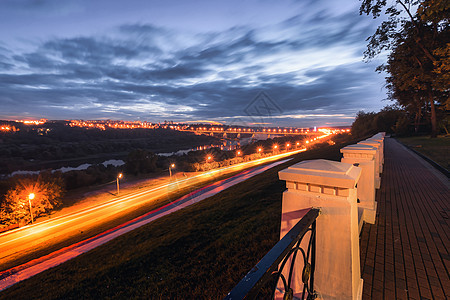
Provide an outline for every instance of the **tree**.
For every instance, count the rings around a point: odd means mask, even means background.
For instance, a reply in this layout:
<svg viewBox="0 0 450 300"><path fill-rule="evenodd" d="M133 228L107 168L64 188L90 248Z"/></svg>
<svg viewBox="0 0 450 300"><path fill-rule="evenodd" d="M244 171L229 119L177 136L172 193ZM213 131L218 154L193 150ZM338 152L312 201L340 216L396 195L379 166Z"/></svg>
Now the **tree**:
<svg viewBox="0 0 450 300"><path fill-rule="evenodd" d="M135 149L128 154L125 164L125 172L136 175L140 173L147 173L156 171L157 156L153 153L146 150L140 149Z"/></svg>
<svg viewBox="0 0 450 300"><path fill-rule="evenodd" d="M437 60L433 53L434 44L425 44L422 38L424 34L422 25L428 23L432 23L436 33L440 31L444 31L448 24L448 17L449 5L447 0L427 0L423 1L417 0L400 0L390 1L389 5L387 0L363 0L360 9L360 14L372 15L374 19L380 17L381 13L384 9L388 19L382 22L373 35L368 38L369 43L367 49L364 54L366 58L371 59L382 51L392 49L397 39L402 36L402 25L408 21L413 25L414 35L414 41L424 54L433 62ZM414 9L418 12L414 15Z"/></svg>
<svg viewBox="0 0 450 300"><path fill-rule="evenodd" d="M373 124L376 113L374 112L365 113L364 111L359 111L352 125L351 132L353 136L358 137L363 137L372 134L376 133Z"/></svg>
<svg viewBox="0 0 450 300"><path fill-rule="evenodd" d="M370 60L381 52L387 50L391 51L387 64L377 68L378 71L386 71L391 75L387 79L389 88L391 88L391 96L403 98L398 103L404 106L410 106L407 99L416 105L425 98L430 105L432 132L432 137L436 136L438 131L435 101L448 104L449 83L448 76L450 65L448 54L450 45L449 22L450 2L443 0L427 0L423 1L411 0L399 0L391 1L389 5L386 0L363 0L359 12L378 18L383 10L389 18L382 22L374 34L368 38L369 43L364 54L366 60ZM405 98L408 93L409 97Z"/></svg>
<svg viewBox="0 0 450 300"><path fill-rule="evenodd" d="M34 178L29 177L19 179L11 189L7 191L3 201L0 204L0 223L5 225L14 224L24 220L27 224L31 221L30 210L30 203L31 205L31 211L34 218L49 212L61 204L60 198L64 192L61 178L47 179L42 177ZM32 193L34 196L31 200L29 196Z"/></svg>
<svg viewBox="0 0 450 300"><path fill-rule="evenodd" d="M413 39L414 30L413 26L410 22L406 22L403 26L403 35L396 40L396 44L388 57L387 63L383 68L390 76L386 78L388 84L387 87L392 91L391 96L395 97L398 103L406 108L418 108L417 118L422 110L422 106L417 106L427 101L430 106L432 132L432 136L437 136L437 120L435 102L440 103L444 97L441 91L433 88L437 77L434 71L434 65L417 45ZM423 40L431 43L432 35L431 28L424 28L422 32L428 32L428 34L424 34Z"/></svg>
<svg viewBox="0 0 450 300"><path fill-rule="evenodd" d="M381 111L377 113L373 112L366 113L363 111L358 112L354 122L353 122L351 130L353 136L361 138L367 136L372 135L378 132L395 133L395 126L399 119L406 116L405 112L398 107L394 106L385 106Z"/></svg>

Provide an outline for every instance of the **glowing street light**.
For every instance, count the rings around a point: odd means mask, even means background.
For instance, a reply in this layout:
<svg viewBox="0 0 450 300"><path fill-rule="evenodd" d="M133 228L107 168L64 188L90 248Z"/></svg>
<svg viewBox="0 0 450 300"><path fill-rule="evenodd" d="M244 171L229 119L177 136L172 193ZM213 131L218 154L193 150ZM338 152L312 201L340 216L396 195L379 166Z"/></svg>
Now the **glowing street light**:
<svg viewBox="0 0 450 300"><path fill-rule="evenodd" d="M175 168L175 164L173 162L169 167L169 174L171 178L172 176L172 169Z"/></svg>
<svg viewBox="0 0 450 300"><path fill-rule="evenodd" d="M288 151L290 146L290 143L287 143L286 146L286 151Z"/></svg>
<svg viewBox="0 0 450 300"><path fill-rule="evenodd" d="M117 177L117 195L119 195L119 178L120 180L123 176L123 174L122 173L119 173Z"/></svg>
<svg viewBox="0 0 450 300"><path fill-rule="evenodd" d="M237 156L240 156L242 153L239 149L237 152Z"/></svg>
<svg viewBox="0 0 450 300"><path fill-rule="evenodd" d="M273 148L273 152L276 152L278 149L278 145L274 145Z"/></svg>
<svg viewBox="0 0 450 300"><path fill-rule="evenodd" d="M32 201L35 197L35 194L34 193L30 193L28 197L29 205L31 219L31 223L33 223L34 222L32 212L31 199Z"/></svg>
<svg viewBox="0 0 450 300"><path fill-rule="evenodd" d="M260 148L262 147L258 148L258 152L261 153L262 152L262 148Z"/></svg>
<svg viewBox="0 0 450 300"><path fill-rule="evenodd" d="M213 156L209 155L207 157L207 162L208 162L212 161L212 157Z"/></svg>
<svg viewBox="0 0 450 300"><path fill-rule="evenodd" d="M301 142L296 142L297 149L299 147L300 143Z"/></svg>

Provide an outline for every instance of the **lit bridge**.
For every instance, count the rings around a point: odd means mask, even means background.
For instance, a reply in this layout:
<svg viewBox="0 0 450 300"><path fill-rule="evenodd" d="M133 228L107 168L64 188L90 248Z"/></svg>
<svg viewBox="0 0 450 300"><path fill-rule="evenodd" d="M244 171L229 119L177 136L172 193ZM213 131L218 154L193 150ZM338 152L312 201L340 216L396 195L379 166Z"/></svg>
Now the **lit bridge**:
<svg viewBox="0 0 450 300"><path fill-rule="evenodd" d="M193 132L197 134L201 134L214 135L225 137L234 137L236 134L238 138L242 135L248 136L250 135L254 138L265 136L268 138L272 137L287 136L297 136L301 135L314 136L321 136L327 133L329 130L318 129L316 131L308 129L276 128L239 128L207 127L191 127L187 128L183 128L177 129L181 131Z"/></svg>

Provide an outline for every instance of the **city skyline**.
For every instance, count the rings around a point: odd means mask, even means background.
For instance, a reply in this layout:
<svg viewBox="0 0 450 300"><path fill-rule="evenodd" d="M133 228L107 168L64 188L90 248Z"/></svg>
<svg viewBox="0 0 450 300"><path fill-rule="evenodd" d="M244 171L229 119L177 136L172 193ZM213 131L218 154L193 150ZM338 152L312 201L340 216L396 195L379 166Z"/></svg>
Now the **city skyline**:
<svg viewBox="0 0 450 300"><path fill-rule="evenodd" d="M358 111L377 111L385 105L384 74L377 74L373 69L382 62L363 63L362 59L367 37L373 33L378 23L369 18L359 15L359 1L301 1L283 1L275 3L255 0L242 2L197 1L188 5L181 1L62 1L3 1L0 5L0 16L2 20L0 50L1 119L96 119L188 122L197 120L216 121L229 125L306 126L349 126ZM258 110L261 92L268 110Z"/></svg>

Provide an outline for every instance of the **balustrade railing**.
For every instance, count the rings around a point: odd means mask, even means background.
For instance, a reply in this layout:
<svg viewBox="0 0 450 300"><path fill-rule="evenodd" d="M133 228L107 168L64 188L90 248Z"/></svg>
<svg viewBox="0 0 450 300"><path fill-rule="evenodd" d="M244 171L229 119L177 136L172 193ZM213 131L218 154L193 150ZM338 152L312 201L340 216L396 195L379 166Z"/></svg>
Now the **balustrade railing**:
<svg viewBox="0 0 450 300"><path fill-rule="evenodd" d="M283 299L293 299L294 295L302 299L312 299L316 298L316 294L314 290L314 280L316 236L316 219L319 214L319 209L311 209L248 273L233 289L224 299L254 299L267 298L266 293L270 293L273 300L276 294L283 295ZM296 260L299 256L299 251L303 260L302 280L304 289L301 292L292 290L293 273ZM309 231L309 243L302 245L308 245L306 250L301 247L302 240ZM289 273L283 272L285 267L289 268ZM281 285L279 283L281 278ZM287 274L287 277L283 274Z"/></svg>

